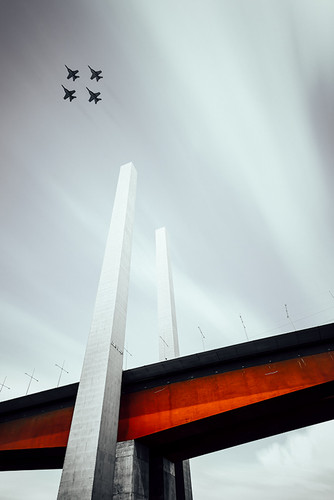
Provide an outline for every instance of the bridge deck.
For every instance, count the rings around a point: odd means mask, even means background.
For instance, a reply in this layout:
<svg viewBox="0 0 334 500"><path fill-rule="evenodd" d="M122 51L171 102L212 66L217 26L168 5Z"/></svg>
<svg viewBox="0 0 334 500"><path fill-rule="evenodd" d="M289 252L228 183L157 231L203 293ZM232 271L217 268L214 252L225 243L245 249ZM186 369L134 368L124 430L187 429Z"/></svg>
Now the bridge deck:
<svg viewBox="0 0 334 500"><path fill-rule="evenodd" d="M121 404L119 420L118 440L140 439L153 447L159 447L171 460L180 460L280 432L334 418L334 325L332 324L214 350L125 371L123 375ZM78 384L66 386L0 403L0 470L61 467L67 442Z"/></svg>

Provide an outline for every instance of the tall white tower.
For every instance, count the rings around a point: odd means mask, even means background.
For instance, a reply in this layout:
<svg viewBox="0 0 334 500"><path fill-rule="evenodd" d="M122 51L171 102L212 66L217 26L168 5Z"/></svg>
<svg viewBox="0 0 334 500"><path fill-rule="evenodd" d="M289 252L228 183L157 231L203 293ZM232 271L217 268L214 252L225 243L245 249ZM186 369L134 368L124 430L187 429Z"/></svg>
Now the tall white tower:
<svg viewBox="0 0 334 500"><path fill-rule="evenodd" d="M101 273L91 328L88 340L65 458L62 476L57 500L100 500L112 498L121 386L124 344L128 295L128 291L137 173L132 163L121 166L110 227Z"/></svg>

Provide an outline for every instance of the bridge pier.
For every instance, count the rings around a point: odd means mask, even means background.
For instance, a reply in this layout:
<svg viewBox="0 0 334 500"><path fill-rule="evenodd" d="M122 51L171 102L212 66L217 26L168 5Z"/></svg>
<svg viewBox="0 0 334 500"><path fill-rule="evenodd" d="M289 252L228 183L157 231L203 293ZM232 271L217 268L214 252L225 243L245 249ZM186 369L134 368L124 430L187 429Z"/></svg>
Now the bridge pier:
<svg viewBox="0 0 334 500"><path fill-rule="evenodd" d="M190 465L189 460L184 460L186 461L175 462L175 469L176 491L176 496L177 500L193 500L191 478Z"/></svg>
<svg viewBox="0 0 334 500"><path fill-rule="evenodd" d="M117 443L113 493L113 500L149 500L149 451L148 447L134 440L129 441L125 441Z"/></svg>
<svg viewBox="0 0 334 500"><path fill-rule="evenodd" d="M164 457L151 450L150 457L150 463L149 486L150 484L149 500L173 500L177 499L175 473L175 464Z"/></svg>
<svg viewBox="0 0 334 500"><path fill-rule="evenodd" d="M121 442L117 443L114 481L113 494L112 500L192 500L192 495L190 473L188 461L174 463L169 460L140 442L134 440Z"/></svg>

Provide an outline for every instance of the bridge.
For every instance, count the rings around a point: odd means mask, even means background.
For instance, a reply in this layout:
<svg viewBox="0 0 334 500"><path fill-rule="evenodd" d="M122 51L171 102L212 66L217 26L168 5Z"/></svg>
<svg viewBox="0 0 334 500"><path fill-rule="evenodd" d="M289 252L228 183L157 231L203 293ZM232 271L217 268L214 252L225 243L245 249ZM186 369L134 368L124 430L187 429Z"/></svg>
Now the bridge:
<svg viewBox="0 0 334 500"><path fill-rule="evenodd" d="M118 442L134 440L161 454L172 462L178 462L186 459L302 427L334 419L334 323L253 341L169 360L129 370L123 372L118 431ZM64 386L0 403L0 470L11 470L62 468L79 384Z"/></svg>
<svg viewBox="0 0 334 500"><path fill-rule="evenodd" d="M158 231L157 240L159 337L162 341L159 363L123 371L123 360L131 250L131 244L137 174L133 163L121 167L93 316L80 382L0 403L0 470L14 470L63 468L57 500L123 500L127 498L139 500L192 500L189 458L330 419L334 417L334 323L179 358L174 297L165 231Z"/></svg>

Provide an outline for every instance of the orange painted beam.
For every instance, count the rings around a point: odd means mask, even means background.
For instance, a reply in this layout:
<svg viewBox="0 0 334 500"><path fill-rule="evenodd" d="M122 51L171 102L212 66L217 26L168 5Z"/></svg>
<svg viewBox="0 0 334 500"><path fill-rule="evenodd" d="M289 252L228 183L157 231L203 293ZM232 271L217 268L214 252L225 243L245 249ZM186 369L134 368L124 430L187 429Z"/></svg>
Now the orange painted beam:
<svg viewBox="0 0 334 500"><path fill-rule="evenodd" d="M14 450L25 449L48 448L66 447L74 409L74 406L64 408L21 418L1 423L0 428L0 450Z"/></svg>
<svg viewBox="0 0 334 500"><path fill-rule="evenodd" d="M122 441L139 438L188 423L279 396L334 380L334 360L333 353L329 352L248 368L184 381L127 394L122 396L119 423L118 441Z"/></svg>
<svg viewBox="0 0 334 500"><path fill-rule="evenodd" d="M334 380L334 355L328 352L233 371L173 383L122 395L120 412L118 440L123 441L151 435L158 432L243 407L258 402ZM74 407L62 408L1 423L0 428L0 450L16 450L66 447Z"/></svg>

